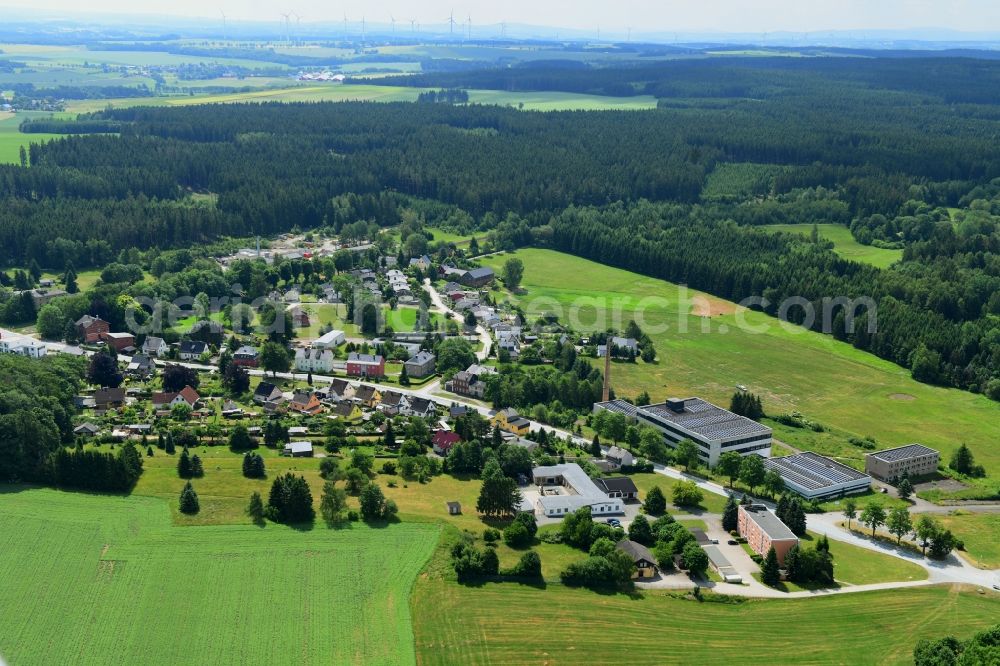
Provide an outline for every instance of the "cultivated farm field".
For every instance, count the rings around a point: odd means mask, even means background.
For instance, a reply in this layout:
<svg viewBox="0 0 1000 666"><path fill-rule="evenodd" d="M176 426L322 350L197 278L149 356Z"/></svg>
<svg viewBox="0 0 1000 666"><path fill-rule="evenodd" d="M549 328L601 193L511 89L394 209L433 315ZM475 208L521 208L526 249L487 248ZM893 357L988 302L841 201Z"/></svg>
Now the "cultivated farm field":
<svg viewBox="0 0 1000 666"><path fill-rule="evenodd" d="M311 531L270 524L263 528L251 526L174 527L164 501L155 498L98 496L7 486L0 488L0 545L5 556L0 563L0 615L4 628L0 635L0 655L12 664L106 663L257 663L290 664L333 663L411 664L415 658L408 600L414 580L436 543L440 529L430 524L399 524L376 530L356 523L335 531L318 523Z"/></svg>

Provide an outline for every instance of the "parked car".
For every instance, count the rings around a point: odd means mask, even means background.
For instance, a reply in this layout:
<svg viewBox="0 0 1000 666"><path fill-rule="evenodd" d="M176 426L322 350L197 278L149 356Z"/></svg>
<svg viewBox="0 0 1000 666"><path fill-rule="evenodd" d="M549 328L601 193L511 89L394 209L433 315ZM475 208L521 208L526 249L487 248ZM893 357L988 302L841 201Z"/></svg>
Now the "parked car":
<svg viewBox="0 0 1000 666"><path fill-rule="evenodd" d="M717 545L719 544L719 540L717 539L710 539L710 544Z"/></svg>
<svg viewBox="0 0 1000 666"><path fill-rule="evenodd" d="M613 527L621 527L621 523L618 519L614 518L610 518L606 520L607 524Z"/></svg>
<svg viewBox="0 0 1000 666"><path fill-rule="evenodd" d="M738 543L737 541L733 539L729 539L727 542L728 545L738 545Z"/></svg>

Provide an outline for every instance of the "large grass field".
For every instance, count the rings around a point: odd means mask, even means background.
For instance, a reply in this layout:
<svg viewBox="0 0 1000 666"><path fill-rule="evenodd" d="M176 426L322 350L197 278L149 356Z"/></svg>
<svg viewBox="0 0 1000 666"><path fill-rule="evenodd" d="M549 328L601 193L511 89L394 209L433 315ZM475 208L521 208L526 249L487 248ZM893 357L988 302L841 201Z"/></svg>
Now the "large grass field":
<svg viewBox="0 0 1000 666"><path fill-rule="evenodd" d="M0 545L5 556L0 561L0 614L4 628L0 635L0 655L11 664L246 663L302 664L322 663L411 664L415 659L409 600L412 583L435 545L439 529L429 524L400 524L377 530L357 524L335 531L319 524L310 531L269 524L265 526L173 527L163 501L139 497L107 497L0 486Z"/></svg>
<svg viewBox="0 0 1000 666"><path fill-rule="evenodd" d="M919 638L954 634L964 638L996 622L1000 614L1000 594L981 595L948 587L932 587L830 596L808 599L746 601L742 603L701 603L647 590L636 595L607 595L555 585L540 588L504 583L464 586L433 576L419 578L412 599L418 664L429 666L435 664L613 664L728 664L746 662L746 655L757 655L761 663L828 664L912 664L912 649Z"/></svg>
<svg viewBox="0 0 1000 666"><path fill-rule="evenodd" d="M713 312L711 318L691 314L692 306L681 302L682 288L673 284L549 250L527 249L515 253L525 263L523 293L515 297L530 316L544 312L559 312L561 321L581 330L623 328L637 310L644 312L640 324L648 331L663 325L667 330L652 334L658 355L656 363L615 363L612 372L612 384L619 395L633 397L646 389L655 401L671 396L698 396L727 406L738 383L762 397L765 409L772 414L799 410L810 419L833 426L847 435L873 436L884 447L920 442L941 450L945 460L962 441L968 444L994 480L1000 472L1000 405L980 395L922 384L911 379L908 370L825 336L787 325L787 329L765 313L739 312L734 304L711 297L695 302L694 309ZM788 429L783 435L792 446L809 448L808 430ZM497 255L483 262L499 270L508 256ZM740 318L753 327L767 327L763 332L753 332L740 325Z"/></svg>
<svg viewBox="0 0 1000 666"><path fill-rule="evenodd" d="M847 227L839 224L817 224L820 237L834 243L834 251L842 257L861 263L865 263L884 269L902 258L903 250L884 249L860 244L856 241ZM809 237L813 225L806 224L777 224L766 225L761 228L777 232L785 232Z"/></svg>

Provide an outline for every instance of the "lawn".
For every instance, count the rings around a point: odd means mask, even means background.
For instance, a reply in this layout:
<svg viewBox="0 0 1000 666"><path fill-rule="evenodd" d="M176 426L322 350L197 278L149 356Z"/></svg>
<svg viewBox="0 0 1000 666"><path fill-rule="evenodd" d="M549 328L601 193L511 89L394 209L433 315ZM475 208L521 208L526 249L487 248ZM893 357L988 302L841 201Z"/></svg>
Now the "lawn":
<svg viewBox="0 0 1000 666"><path fill-rule="evenodd" d="M515 297L530 317L545 312L558 312L560 320L581 331L624 327L638 309L642 314L640 324L651 333L658 355L656 363L614 363L611 382L618 395L633 398L645 389L656 402L671 396L700 396L725 407L739 383L762 397L765 410L772 414L795 411L850 436L874 436L882 448L918 442L939 449L946 460L962 440L966 442L994 480L1000 472L1000 404L961 390L934 387L911 380L908 370L825 336L780 322L762 313L737 311L735 304L712 297L699 301L698 294L673 284L549 250L527 249L515 253L525 263L523 293ZM484 263L499 270L508 255L485 258ZM692 309L713 312L711 317L692 315ZM809 439L789 443L807 448ZM681 301L685 291L694 304ZM741 321L763 331L750 331Z"/></svg>
<svg viewBox="0 0 1000 666"><path fill-rule="evenodd" d="M963 639L995 622L1000 613L1000 595L981 595L951 587L937 587L828 596L812 599L746 601L741 603L700 603L657 592L607 595L556 585L539 588L508 583L461 586L431 574L418 578L412 599L418 664L543 664L612 663L623 659L631 664L697 663L702 664L730 664L748 654L774 654L776 637L794 635L794 643L782 651L781 662L803 664L911 664L913 646L919 638L956 634Z"/></svg>
<svg viewBox="0 0 1000 666"><path fill-rule="evenodd" d="M174 527L161 499L98 496L5 486L0 488L0 542L5 556L0 563L0 617L4 618L0 650L10 663L91 664L124 663L356 663L409 664L415 661L409 598L413 582L438 540L439 528L426 524L400 524L377 530L356 523L337 531L318 524L311 531L270 524L263 528L252 526Z"/></svg>
<svg viewBox="0 0 1000 666"><path fill-rule="evenodd" d="M655 473L635 473L630 475L640 492L640 498L644 499L649 490L654 486L658 486L664 494L668 503L668 512L673 514L688 513L698 513L705 512L719 514L723 512L727 499L715 493L703 491L703 499L699 507L677 507L672 504L672 490L680 482L676 479Z"/></svg>
<svg viewBox="0 0 1000 666"><path fill-rule="evenodd" d="M923 567L908 561L842 542L830 539L830 551L834 559L834 578L839 584L858 585L886 582L914 581L927 579L927 572ZM810 546L819 535L810 531L802 541L803 546Z"/></svg>
<svg viewBox="0 0 1000 666"><path fill-rule="evenodd" d="M884 249L860 244L856 241L847 227L839 224L817 224L820 237L833 242L835 252L846 259L868 264L881 268L886 268L902 258L902 250ZM761 228L777 232L785 232L807 236L811 233L812 225L804 224L778 224L762 226Z"/></svg>
<svg viewBox="0 0 1000 666"><path fill-rule="evenodd" d="M1000 568L1000 513L978 513L974 514L958 511L951 514L933 516L965 543L965 552L960 553L979 568L996 569Z"/></svg>

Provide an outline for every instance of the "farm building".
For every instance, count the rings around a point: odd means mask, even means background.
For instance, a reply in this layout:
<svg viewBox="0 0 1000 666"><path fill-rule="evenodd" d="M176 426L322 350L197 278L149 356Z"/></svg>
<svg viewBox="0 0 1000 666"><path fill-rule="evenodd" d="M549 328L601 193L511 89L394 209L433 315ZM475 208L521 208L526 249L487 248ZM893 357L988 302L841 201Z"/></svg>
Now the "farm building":
<svg viewBox="0 0 1000 666"><path fill-rule="evenodd" d="M312 345L314 348L325 349L333 349L344 343L346 339L344 331L332 330L313 341Z"/></svg>

